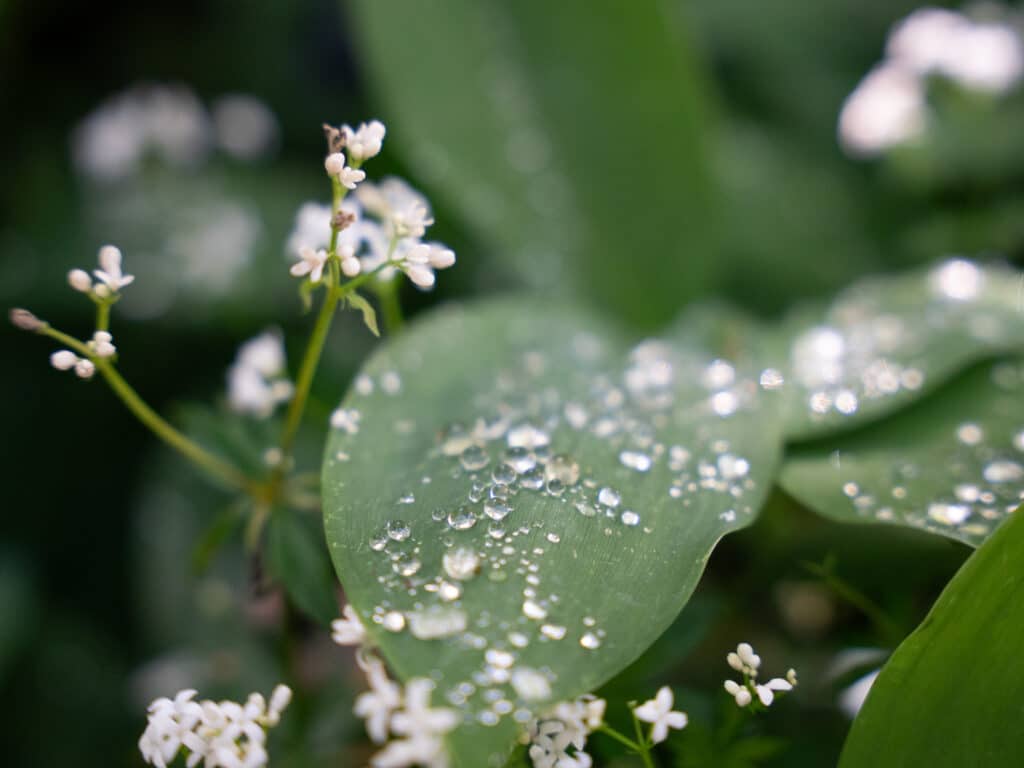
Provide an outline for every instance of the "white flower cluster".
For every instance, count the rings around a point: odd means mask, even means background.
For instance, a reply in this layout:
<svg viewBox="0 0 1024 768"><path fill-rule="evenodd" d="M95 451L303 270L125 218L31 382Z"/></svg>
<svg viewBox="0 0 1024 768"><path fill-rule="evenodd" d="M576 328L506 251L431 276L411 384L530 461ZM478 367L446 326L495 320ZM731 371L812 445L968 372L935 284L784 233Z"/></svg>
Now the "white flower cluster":
<svg viewBox="0 0 1024 768"><path fill-rule="evenodd" d="M750 643L740 643L734 652L727 654L727 662L731 668L744 675L744 681L740 683L730 679L725 681L724 688L735 700L738 707L746 707L752 703L754 695L764 707L770 706L778 693L791 691L797 684L797 675L794 669L789 669L785 678L774 678L763 684L758 684L756 681L761 663L761 658L754 651Z"/></svg>
<svg viewBox="0 0 1024 768"><path fill-rule="evenodd" d="M844 147L854 155L876 155L919 136L925 131L929 117L926 94L928 77L944 77L969 90L998 94L1006 92L1017 84L1024 75L1024 42L1012 25L997 21L975 21L958 12L936 8L921 8L895 25L888 39L885 59L866 76L844 103L839 120L839 137Z"/></svg>
<svg viewBox="0 0 1024 768"><path fill-rule="evenodd" d="M448 768L449 761L442 737L458 725L459 713L447 708L433 708L429 705L434 683L426 678L412 678L404 688L388 677L383 662L366 649L367 635L362 621L351 606L343 608L343 617L332 622L332 637L340 645L362 646L356 654L357 662L366 675L370 689L356 697L354 713L365 720L368 735L376 743L386 745L370 759L372 768L405 768L416 765L428 768ZM389 734L397 737L388 741Z"/></svg>
<svg viewBox="0 0 1024 768"><path fill-rule="evenodd" d="M366 160L380 153L386 128L377 120L354 129L344 125L340 129L344 150L338 149L327 156L325 166L328 174L346 188L356 192L356 199L346 199L339 210L344 223L338 234L336 252L343 274L350 278L379 269L378 278L390 281L399 270L421 289L430 289L436 282L436 270L448 268L455 263L455 253L442 244L422 241L428 227L434 223L427 199L402 180L391 176L376 184L364 181L367 174L358 167ZM318 282L331 255L328 251L332 224L332 212L329 206L307 203L300 208L288 244L288 252L298 260L291 268L291 274Z"/></svg>
<svg viewBox="0 0 1024 768"><path fill-rule="evenodd" d="M228 371L228 402L232 410L262 418L268 417L277 405L290 399L294 390L292 383L287 379L283 340L279 332L268 331L244 343L239 349L235 361Z"/></svg>
<svg viewBox="0 0 1024 768"><path fill-rule="evenodd" d="M664 685L657 693L655 698L644 703L634 709L634 715L640 720L652 724L650 736L651 740L655 745L667 739L669 728L680 730L687 726L688 720L686 713L672 710L674 699L671 689Z"/></svg>
<svg viewBox="0 0 1024 768"><path fill-rule="evenodd" d="M570 701L559 702L545 715L532 721L528 726L526 736L529 742L528 754L535 768L590 768L593 763L591 756L583 751L588 735L603 724L606 702L589 694ZM569 754L570 746L574 751Z"/></svg>
<svg viewBox="0 0 1024 768"><path fill-rule="evenodd" d="M292 696L291 689L284 685L277 685L268 704L260 693L252 693L244 705L231 701L194 701L196 690L183 690L172 699L159 697L148 706L148 724L139 741L139 748L146 762L160 768L166 768L184 747L187 753L186 765L191 768L202 762L206 768L258 768L267 764L266 729L277 725Z"/></svg>
<svg viewBox="0 0 1024 768"><path fill-rule="evenodd" d="M98 261L101 268L92 271L97 281L94 285L92 278L86 271L81 269L73 269L69 272L67 277L69 285L75 290L84 293L89 294L101 299L109 298L134 281L134 276L122 273L122 252L114 245L105 245L99 250Z"/></svg>

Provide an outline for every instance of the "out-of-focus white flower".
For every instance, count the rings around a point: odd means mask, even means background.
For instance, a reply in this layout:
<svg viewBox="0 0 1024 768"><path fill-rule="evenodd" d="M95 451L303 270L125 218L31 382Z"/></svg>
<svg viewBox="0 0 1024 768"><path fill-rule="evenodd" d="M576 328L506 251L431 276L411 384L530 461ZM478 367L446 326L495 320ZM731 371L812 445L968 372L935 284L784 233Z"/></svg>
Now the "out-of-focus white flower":
<svg viewBox="0 0 1024 768"><path fill-rule="evenodd" d="M262 418L268 417L277 405L291 398L294 388L285 375L285 359L283 341L279 332L268 331L242 345L228 373L228 401L232 410Z"/></svg>
<svg viewBox="0 0 1024 768"><path fill-rule="evenodd" d="M332 215L330 206L311 202L307 202L300 207L296 215L294 227L288 238L287 251L290 255L297 257L304 248L316 249L326 249L329 245L331 233L331 219Z"/></svg>
<svg viewBox="0 0 1024 768"><path fill-rule="evenodd" d="M347 125L342 125L341 130L345 138L345 144L351 158L357 162L362 162L379 154L382 148L382 144L386 131L384 124L377 120L373 120L368 123L360 123L355 130Z"/></svg>
<svg viewBox="0 0 1024 768"><path fill-rule="evenodd" d="M387 739L392 715L401 704L402 698L401 687L389 678L380 659L361 651L356 656L357 662L366 675L371 690L362 693L356 698L353 711L356 716L365 719L366 731L374 743L384 743Z"/></svg>
<svg viewBox="0 0 1024 768"><path fill-rule="evenodd" d="M423 236L427 228L434 223L426 198L401 179L389 176L378 184L365 183L359 187L356 194L365 209L379 218L383 223L389 237L401 238L410 237L418 238Z"/></svg>
<svg viewBox="0 0 1024 768"><path fill-rule="evenodd" d="M147 726L139 742L139 747L145 761L160 768L172 762L182 747L187 751L186 766L193 768L202 760L206 768L259 768L267 763L265 730L278 724L282 712L291 700L291 690L286 686L280 685L275 688L268 706L262 695L253 693L244 706L232 701L212 701L194 702L195 690L181 691L173 700L165 698L157 699L150 705Z"/></svg>
<svg viewBox="0 0 1024 768"><path fill-rule="evenodd" d="M122 253L116 246L106 245L99 250L98 260L101 268L93 271L94 276L111 292L115 293L135 280L134 276L122 274Z"/></svg>
<svg viewBox="0 0 1024 768"><path fill-rule="evenodd" d="M69 350L60 350L51 354L50 358L51 366L58 370L65 371L72 369L79 360L78 356L73 352Z"/></svg>
<svg viewBox="0 0 1024 768"><path fill-rule="evenodd" d="M425 289L432 287L435 283L436 278L434 270L447 268L455 263L455 256L454 252L438 243L417 243L402 253L400 267L415 285Z"/></svg>
<svg viewBox="0 0 1024 768"><path fill-rule="evenodd" d="M217 99L212 108L213 122L218 146L230 155L243 160L255 160L271 153L277 143L279 131L277 118L267 105L255 97L244 94L227 94Z"/></svg>
<svg viewBox="0 0 1024 768"><path fill-rule="evenodd" d="M96 356L103 358L109 358L116 354L116 348L112 342L112 335L106 331L96 331L88 345L92 349Z"/></svg>
<svg viewBox="0 0 1024 768"><path fill-rule="evenodd" d="M763 684L756 684L755 689L759 699L764 706L770 706L773 702L776 691L782 691L787 692L793 689L793 685L786 680L781 678L774 678Z"/></svg>
<svg viewBox="0 0 1024 768"><path fill-rule="evenodd" d="M532 721L527 728L526 736L530 744L528 753L535 768L588 768L593 764L590 755L583 751L587 736L602 725L606 706L606 701L588 694L570 701L559 702L540 718ZM568 750L571 746L574 750L571 755Z"/></svg>
<svg viewBox="0 0 1024 768"><path fill-rule="evenodd" d="M1024 45L1019 34L1009 24L997 22L976 22L958 12L936 8L923 8L914 12L897 24L890 34L886 50L888 58L923 77L936 74L946 77L968 89L998 93L1006 91L1018 82L1024 74Z"/></svg>
<svg viewBox="0 0 1024 768"><path fill-rule="evenodd" d="M657 693L654 699L647 701L634 709L635 716L640 720L652 724L651 733L651 739L653 743L657 744L667 739L669 728L680 730L688 725L688 718L685 713L672 710L674 699L671 689L664 685Z"/></svg>
<svg viewBox="0 0 1024 768"><path fill-rule="evenodd" d="M331 623L332 637L335 643L345 646L355 646L362 645L366 639L365 627L357 614L350 604L343 608L343 618L336 619Z"/></svg>
<svg viewBox="0 0 1024 768"><path fill-rule="evenodd" d="M345 245L338 248L338 252L342 273L346 276L351 278L357 276L360 272L362 268L362 264L358 258L356 258L354 248L350 245Z"/></svg>
<svg viewBox="0 0 1024 768"><path fill-rule="evenodd" d="M328 256L327 252L323 249L317 250L307 247L303 247L299 254L301 260L290 267L290 274L297 277L308 275L311 281L318 282L322 277Z"/></svg>
<svg viewBox="0 0 1024 768"><path fill-rule="evenodd" d="M68 274L67 278L70 286L75 290L80 292L87 293L92 290L92 279L86 271L81 269L72 269Z"/></svg>
<svg viewBox="0 0 1024 768"><path fill-rule="evenodd" d="M430 708L430 698L435 684L427 678L414 678L407 683L402 698L402 708L391 715L390 730L402 738L389 742L385 748L371 758L371 765L375 768L403 768L414 765L421 765L430 768L447 768L449 761L442 739L443 735L455 728L459 721L459 716L454 710L443 708Z"/></svg>
<svg viewBox="0 0 1024 768"><path fill-rule="evenodd" d="M853 154L867 156L878 154L896 145L910 141L923 133L927 120L924 85L915 73L899 65L886 63L877 67L866 76L844 103L839 117L839 137L844 147Z"/></svg>
<svg viewBox="0 0 1024 768"><path fill-rule="evenodd" d="M838 701L839 709L850 719L855 718L863 705L880 671L876 669L859 678L840 693Z"/></svg>

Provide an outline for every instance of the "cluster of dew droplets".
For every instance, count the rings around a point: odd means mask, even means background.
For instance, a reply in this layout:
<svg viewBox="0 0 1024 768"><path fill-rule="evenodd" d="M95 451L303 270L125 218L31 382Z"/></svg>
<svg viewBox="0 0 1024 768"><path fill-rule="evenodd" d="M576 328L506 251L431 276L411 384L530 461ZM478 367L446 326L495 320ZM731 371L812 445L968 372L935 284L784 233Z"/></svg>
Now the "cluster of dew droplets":
<svg viewBox="0 0 1024 768"><path fill-rule="evenodd" d="M378 571L378 583L394 598L376 605L371 619L389 632L406 632L420 640L442 640L480 653L481 665L465 680L441 680L448 701L482 724L493 725L506 715L525 723L533 703L549 700L558 672L549 664L527 665L522 654L549 644L569 644L581 654L601 653L609 633L595 610L577 602L587 596L574 595L572 607L545 584L545 567L581 524L602 536L628 540L655 533L654 522L632 498L650 498L651 483L664 498L662 505L685 514L699 494L723 494L719 515L727 524L754 511L744 497L755 488L749 461L714 429L750 405L759 393L758 382L740 379L730 363L681 361L668 345L653 340L635 347L622 374L609 376L598 363L605 353L600 340L581 334L570 342L569 368L560 367L557 378L545 375L557 362L536 351L525 352L514 374L498 370L493 388L474 407L484 415L469 423L450 423L438 432L430 461L434 476L464 485L462 498L441 508L426 509L422 493L410 489L395 500L395 516L373 535L368 545L387 565ZM518 614L509 617L474 608L471 616L462 597L476 582L504 590L517 589ZM670 431L681 409L688 419L697 413L705 426L687 446L661 441L659 432ZM614 477L597 477L575 452L583 444L588 455L613 459ZM441 541L441 562L425 564L420 541ZM376 392L372 380L361 376L355 391L365 396ZM761 390L781 385L781 373L762 375ZM686 403L680 403L680 377L685 377ZM559 655L530 653L530 659L557 659Z"/></svg>
<svg viewBox="0 0 1024 768"><path fill-rule="evenodd" d="M812 422L839 421L852 416L875 402L920 390L933 373L931 360L941 358L945 340L952 336L965 339L974 346L1006 344L1021 328L1016 298L1006 289L1011 281L1002 274L993 280L983 267L965 259L952 259L935 266L927 274L882 282L872 279L856 285L836 300L825 322L801 333L791 345L789 365L792 377L802 394L803 418Z"/></svg>
<svg viewBox="0 0 1024 768"><path fill-rule="evenodd" d="M943 532L954 530L971 541L981 541L1008 515L1024 501L1024 408L1013 405L1024 401L1024 365L1000 362L991 368L992 383L1001 391L993 401L977 403L977 409L1021 414L1018 421L1010 423L988 419L961 419L940 436L942 455L932 456L926 464L915 458L897 458L892 461L888 485L870 488L868 482L845 478L841 489L857 513L885 522L897 520ZM857 468L856 453L847 454L835 452L832 463L842 475L844 466Z"/></svg>

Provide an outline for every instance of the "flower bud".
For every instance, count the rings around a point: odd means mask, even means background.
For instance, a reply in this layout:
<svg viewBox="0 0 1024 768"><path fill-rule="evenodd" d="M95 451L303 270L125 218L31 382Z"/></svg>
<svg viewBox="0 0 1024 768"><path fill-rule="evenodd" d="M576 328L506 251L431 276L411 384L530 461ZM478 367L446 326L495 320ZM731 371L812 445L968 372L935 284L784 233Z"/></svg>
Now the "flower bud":
<svg viewBox="0 0 1024 768"><path fill-rule="evenodd" d="M61 350L51 354L50 359L51 364L55 369L63 371L70 370L78 363L79 359L74 353L69 350Z"/></svg>
<svg viewBox="0 0 1024 768"><path fill-rule="evenodd" d="M329 176L337 176L341 174L345 167L345 157L343 153L339 152L334 152L326 157L325 162L325 168Z"/></svg>
<svg viewBox="0 0 1024 768"><path fill-rule="evenodd" d="M20 308L15 308L10 310L9 319L14 326L25 331L37 332L46 327L46 323L38 318L28 310Z"/></svg>
<svg viewBox="0 0 1024 768"><path fill-rule="evenodd" d="M84 358L80 358L75 365L75 372L81 379L89 379L95 374L95 365L89 360Z"/></svg>
<svg viewBox="0 0 1024 768"><path fill-rule="evenodd" d="M81 269L74 269L68 272L67 280L70 286L75 290L80 292L87 293L92 290L92 281L88 273Z"/></svg>

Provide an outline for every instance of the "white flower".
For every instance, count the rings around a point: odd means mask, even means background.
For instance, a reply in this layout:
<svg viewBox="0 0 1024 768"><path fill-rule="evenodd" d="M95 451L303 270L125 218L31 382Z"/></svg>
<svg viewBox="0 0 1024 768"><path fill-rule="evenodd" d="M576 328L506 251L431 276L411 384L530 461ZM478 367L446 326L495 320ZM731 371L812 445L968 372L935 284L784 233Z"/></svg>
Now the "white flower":
<svg viewBox="0 0 1024 768"><path fill-rule="evenodd" d="M746 686L740 684L733 680L726 680L724 683L724 688L730 695L734 697L736 702L739 707L744 707L751 703L752 696L749 690Z"/></svg>
<svg viewBox="0 0 1024 768"><path fill-rule="evenodd" d="M651 740L656 744L662 742L667 738L669 728L680 729L685 728L689 720L685 713L672 710L673 700L673 693L669 687L663 686L657 693L655 698L644 703L634 709L635 716L640 720L652 724L651 733Z"/></svg>
<svg viewBox="0 0 1024 768"><path fill-rule="evenodd" d="M116 348L112 342L112 335L106 331L96 331L93 336L92 340L89 342L89 346L98 357L105 358L109 358L116 354Z"/></svg>
<svg viewBox="0 0 1024 768"><path fill-rule="evenodd" d="M401 704L402 695L400 686L388 678L382 662L376 657L361 652L356 655L357 662L366 674L370 689L357 697L354 704L354 714L366 721L366 730L372 741L383 744L387 739L392 715Z"/></svg>
<svg viewBox="0 0 1024 768"><path fill-rule="evenodd" d="M89 360L81 357L75 365L75 372L78 377L84 379L90 379L95 373L95 365Z"/></svg>
<svg viewBox="0 0 1024 768"><path fill-rule="evenodd" d="M530 743L529 754L535 768L589 768L592 764L591 757L583 751L588 734L602 726L606 701L588 694L573 700L560 702L541 718L530 723L526 732ZM567 752L570 746L576 751L571 755Z"/></svg>
<svg viewBox="0 0 1024 768"><path fill-rule="evenodd" d="M401 179L393 177L389 177L378 184L366 183L360 186L356 193L359 200L367 211L380 218L389 237L403 238L408 237L420 238L433 222L427 200L418 192Z"/></svg>
<svg viewBox="0 0 1024 768"><path fill-rule="evenodd" d="M188 752L186 766L193 768L202 760L207 768L259 768L267 763L265 729L279 724L281 714L292 698L288 686L280 685L275 688L268 706L262 695L254 692L243 706L231 701L214 702L208 700L198 703L193 701L195 690L183 690L172 700L165 698L157 699L150 705L147 727L139 741L139 747L145 761L161 768L173 761L182 747Z"/></svg>
<svg viewBox="0 0 1024 768"><path fill-rule="evenodd" d="M338 247L338 254L340 258L342 273L346 276L351 278L357 276L360 272L362 268L362 264L359 259L355 257L355 250L353 246L348 244Z"/></svg>
<svg viewBox="0 0 1024 768"><path fill-rule="evenodd" d="M379 121L373 120L369 123L360 123L357 129L353 130L349 125L342 125L341 130L345 137L345 145L354 161L360 162L373 157L380 153L386 130L384 125Z"/></svg>
<svg viewBox="0 0 1024 768"><path fill-rule="evenodd" d="M755 676L761 664L761 659L754 651L752 647L749 643L739 643L735 652L752 677Z"/></svg>
<svg viewBox="0 0 1024 768"><path fill-rule="evenodd" d="M242 345L233 364L228 371L228 402L232 410L262 418L268 417L277 405L291 398L294 388L285 375L285 353L280 332L268 331Z"/></svg>
<svg viewBox="0 0 1024 768"><path fill-rule="evenodd" d="M87 293L92 290L92 279L86 271L81 269L73 269L69 271L67 278L69 285L75 290L80 292Z"/></svg>
<svg viewBox="0 0 1024 768"><path fill-rule="evenodd" d="M415 285L424 289L432 287L435 283L436 278L434 270L450 267L455 261L455 254L449 249L438 243L416 243L404 251L401 256L400 267Z"/></svg>
<svg viewBox="0 0 1024 768"><path fill-rule="evenodd" d="M350 604L343 608L343 618L334 620L331 625L333 639L335 643L345 646L351 645L355 646L364 644L366 637L365 627L357 614Z"/></svg>
<svg viewBox="0 0 1024 768"><path fill-rule="evenodd" d="M774 678L763 684L758 684L755 689L759 699L764 706L770 706L774 699L774 691L790 691L794 687L787 680L780 678Z"/></svg>
<svg viewBox="0 0 1024 768"><path fill-rule="evenodd" d="M50 358L51 366L58 370L65 371L72 369L75 366L79 359L75 353L69 350L61 350L51 354Z"/></svg>
<svg viewBox="0 0 1024 768"><path fill-rule="evenodd" d="M352 168L346 165L344 153L336 152L327 156L325 163L325 168L329 176L337 178L342 185L351 190L355 189L358 182L363 181L366 176L364 171Z"/></svg>
<svg viewBox="0 0 1024 768"><path fill-rule="evenodd" d="M304 245L300 250L299 255L300 261L292 265L290 269L290 274L297 277L308 275L313 282L317 282L321 279L328 256L326 250L321 249L315 250Z"/></svg>
<svg viewBox="0 0 1024 768"><path fill-rule="evenodd" d="M371 758L371 765L375 768L402 768L406 766L421 765L431 768L446 768L450 763L441 737L456 727L460 718L455 711L447 708L431 708L429 702L434 683L426 678L414 678L407 683L404 691L402 709L392 715L390 724L392 732L405 738L392 741L380 752Z"/></svg>
<svg viewBox="0 0 1024 768"><path fill-rule="evenodd" d="M94 270L93 275L111 292L115 293L135 280L134 276L123 274L121 269L122 259L121 251L117 247L110 245L106 245L99 250L98 260L102 269Z"/></svg>

